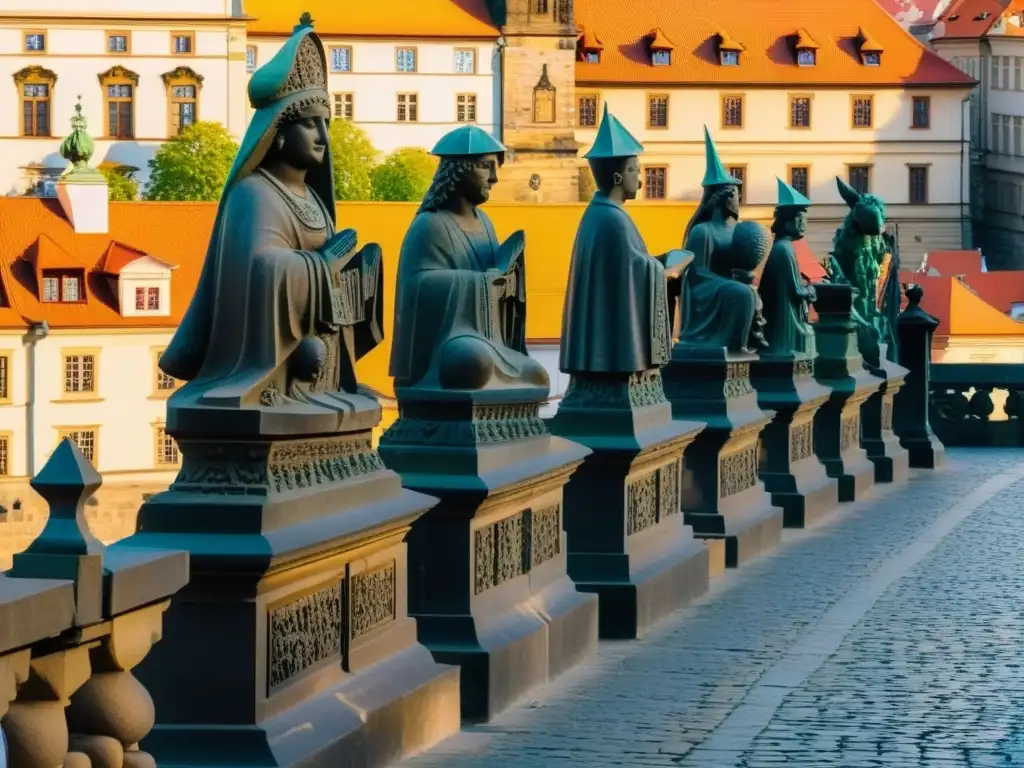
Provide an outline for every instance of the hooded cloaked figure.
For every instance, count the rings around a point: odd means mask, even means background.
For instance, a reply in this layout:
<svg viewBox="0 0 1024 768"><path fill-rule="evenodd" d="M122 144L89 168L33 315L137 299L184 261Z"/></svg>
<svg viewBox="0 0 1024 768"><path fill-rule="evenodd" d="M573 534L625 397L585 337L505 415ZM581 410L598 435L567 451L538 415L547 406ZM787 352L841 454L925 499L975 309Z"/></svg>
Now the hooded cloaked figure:
<svg viewBox="0 0 1024 768"><path fill-rule="evenodd" d="M441 138L431 153L441 158L434 179L404 239L398 268L393 341L389 369L397 387L417 387L425 389L472 390L503 388L534 389L536 398L543 399L549 393L549 381L543 366L527 356L525 328L526 314L524 240L521 230L500 245L489 217L477 206L486 200L506 150L500 142L478 126L468 125L453 130ZM455 215L452 207L458 196L471 203L473 217L470 226Z"/></svg>
<svg viewBox="0 0 1024 768"><path fill-rule="evenodd" d="M767 353L774 356L814 354L813 330L808 321L808 302L815 299L815 290L803 284L793 242L803 238L806 228L806 213L812 204L810 200L781 179L777 179L778 187L778 200L772 227L774 242L759 281L758 290L764 306L765 325L764 334L769 345Z"/></svg>
<svg viewBox="0 0 1024 768"><path fill-rule="evenodd" d="M609 197L609 189L598 189L581 219L573 247L568 288L563 310L560 356L560 369L568 374L635 373L662 366L668 362L671 345L669 304L667 299L665 267L657 258L651 256L635 224L620 202ZM606 108L594 145L585 156L592 164L621 159L622 165L643 152L643 147Z"/></svg>
<svg viewBox="0 0 1024 768"><path fill-rule="evenodd" d="M237 407L241 405L278 405L289 397L343 409L333 398L318 395L342 390L355 393L354 363L383 339L379 320L381 305L379 249L360 260L367 274L332 273L332 260L324 246L335 234L335 207L332 161L325 130L330 117L324 48L305 15L278 53L253 75L247 90L254 113L224 187L197 290L181 324L159 362L164 373L189 383L178 392L180 402ZM294 121L317 121L325 146L322 160L306 169L304 196L289 188L261 166L269 154L286 146L281 129ZM297 378L306 382L299 393L294 388Z"/></svg>

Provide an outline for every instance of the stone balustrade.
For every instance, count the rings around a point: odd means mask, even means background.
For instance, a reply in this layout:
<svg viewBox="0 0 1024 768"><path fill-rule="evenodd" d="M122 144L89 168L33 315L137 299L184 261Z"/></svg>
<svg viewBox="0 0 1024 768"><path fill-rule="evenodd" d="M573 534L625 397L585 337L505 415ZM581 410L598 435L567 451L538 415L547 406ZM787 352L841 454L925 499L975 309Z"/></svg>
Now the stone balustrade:
<svg viewBox="0 0 1024 768"><path fill-rule="evenodd" d="M163 616L172 595L187 583L188 559L187 552L138 550L121 543L106 547L93 536L85 522L84 507L102 480L72 441L64 439L30 485L50 506L45 527L24 552L15 555L12 569L0 574L0 725L6 738L9 768L147 768L156 762L137 746L154 725L153 699L131 672L161 637Z"/></svg>

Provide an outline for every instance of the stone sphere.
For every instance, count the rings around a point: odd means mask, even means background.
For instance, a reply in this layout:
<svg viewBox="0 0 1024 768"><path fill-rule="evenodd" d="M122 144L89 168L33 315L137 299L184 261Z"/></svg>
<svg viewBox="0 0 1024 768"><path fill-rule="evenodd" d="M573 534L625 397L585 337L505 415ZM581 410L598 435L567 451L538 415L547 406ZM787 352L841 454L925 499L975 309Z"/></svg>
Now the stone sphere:
<svg viewBox="0 0 1024 768"><path fill-rule="evenodd" d="M67 720L72 731L78 733L104 733L113 736L122 744L135 744L148 734L155 722L155 708L151 697L143 685L131 673L120 671L94 674L73 696L67 711Z"/></svg>
<svg viewBox="0 0 1024 768"><path fill-rule="evenodd" d="M744 221L737 224L733 230L732 253L732 263L731 268L750 271L754 270L763 259L767 257L772 245L772 236L768 229L758 222L750 221Z"/></svg>

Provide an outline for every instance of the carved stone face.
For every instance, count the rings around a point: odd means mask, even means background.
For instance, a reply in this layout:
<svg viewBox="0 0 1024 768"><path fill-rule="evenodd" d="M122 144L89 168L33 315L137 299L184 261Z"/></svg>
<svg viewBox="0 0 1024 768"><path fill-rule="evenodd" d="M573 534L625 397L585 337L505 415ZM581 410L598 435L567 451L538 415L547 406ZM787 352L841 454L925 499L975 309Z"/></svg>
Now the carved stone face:
<svg viewBox="0 0 1024 768"><path fill-rule="evenodd" d="M457 191L474 206L478 206L484 203L489 199L490 189L498 180L497 176L498 158L494 153L473 158L471 172L464 177Z"/></svg>
<svg viewBox="0 0 1024 768"><path fill-rule="evenodd" d="M328 131L326 121L322 116L303 116L296 120L283 124L279 130L279 135L284 137L284 146L279 150L278 155L282 161L295 168L309 170L323 163L328 143Z"/></svg>
<svg viewBox="0 0 1024 768"><path fill-rule="evenodd" d="M723 188L721 195L720 202L724 212L728 215L739 218L739 190L734 184Z"/></svg>
<svg viewBox="0 0 1024 768"><path fill-rule="evenodd" d="M807 211L801 209L791 220L789 226L790 233L793 239L800 239L804 237L807 229Z"/></svg>
<svg viewBox="0 0 1024 768"><path fill-rule="evenodd" d="M622 174L623 176L622 186L626 200L631 200L636 198L638 193L642 187L642 182L640 178L640 165L637 157L631 157L626 160Z"/></svg>

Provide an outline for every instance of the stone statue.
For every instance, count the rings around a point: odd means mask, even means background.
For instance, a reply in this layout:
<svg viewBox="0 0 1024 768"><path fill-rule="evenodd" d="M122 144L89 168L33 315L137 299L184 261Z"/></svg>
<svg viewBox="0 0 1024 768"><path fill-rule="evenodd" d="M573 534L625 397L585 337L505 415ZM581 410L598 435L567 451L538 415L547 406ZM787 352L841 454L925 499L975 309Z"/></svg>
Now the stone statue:
<svg viewBox="0 0 1024 768"><path fill-rule="evenodd" d="M748 270L734 260L745 258L730 250L739 214L738 186L743 182L725 172L709 133L705 126L706 170L702 185L705 193L686 230L684 249L693 253L693 261L684 272L681 305L681 342L692 346L724 347L735 352L748 352L750 346L759 349L767 346L759 329L763 323L757 309L757 296L746 274Z"/></svg>
<svg viewBox="0 0 1024 768"><path fill-rule="evenodd" d="M249 99L255 111L226 182L197 290L182 322L159 364L166 374L188 382L172 399L172 405L305 409L304 413L380 411L373 400L357 393L355 362L382 341L382 269L380 248L372 243L357 253L354 230L336 231L333 171L328 135L330 102L326 87L326 63L323 45L306 18L271 61L257 71L249 83Z"/></svg>
<svg viewBox="0 0 1024 768"><path fill-rule="evenodd" d="M772 229L775 239L759 281L758 291L763 303L766 322L765 335L768 344L767 353L774 356L814 355L814 334L808 320L808 304L816 299L815 288L804 284L800 274L793 242L803 238L806 230L806 213L812 201L778 178L778 202L774 215Z"/></svg>
<svg viewBox="0 0 1024 768"><path fill-rule="evenodd" d="M526 316L524 238L519 230L500 246L490 219L479 207L488 200L491 186L497 183L497 170L504 160L505 147L482 129L469 124L445 134L432 151L441 159L433 180L403 242L398 269L394 330L390 369L396 387L454 390L478 390L492 388L523 388L549 392L549 380L544 367L527 356L525 329Z"/></svg>
<svg viewBox="0 0 1024 768"><path fill-rule="evenodd" d="M625 212L624 203L635 198L641 186L638 156L644 149L608 111L607 105L594 145L586 155L598 188L580 221L573 249L568 289L563 312L560 369L569 374L606 373L635 373L667 364L671 348L670 315L666 289L666 255L652 257L631 217Z"/></svg>

